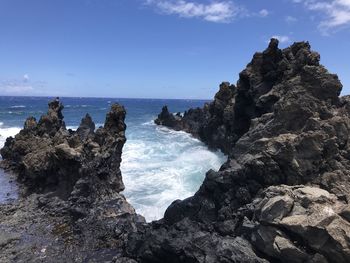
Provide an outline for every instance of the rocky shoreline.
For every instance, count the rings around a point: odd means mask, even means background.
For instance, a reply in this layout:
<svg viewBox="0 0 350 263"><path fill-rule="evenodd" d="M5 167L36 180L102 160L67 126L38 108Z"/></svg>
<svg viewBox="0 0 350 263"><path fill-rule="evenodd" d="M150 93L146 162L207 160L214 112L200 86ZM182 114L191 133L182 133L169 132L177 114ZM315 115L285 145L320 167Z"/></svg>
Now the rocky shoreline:
<svg viewBox="0 0 350 263"><path fill-rule="evenodd" d="M320 55L312 50L307 42L296 43L285 49L278 49L278 40L272 39L266 51L255 54L252 60L242 72L236 86L223 82L213 101L200 108L189 110L182 117L178 114L174 117L165 106L155 122L179 130L184 130L203 140L211 147L220 149L230 156L219 172L209 171L199 191L192 197L186 200L174 202L165 213L163 226L151 229L147 243L152 256L165 259L161 251L164 246L178 257L195 258L195 262L350 262L349 243L350 226L347 214L350 194L349 189L349 152L349 96L339 97L342 86L336 75L330 73L319 63Z"/></svg>
<svg viewBox="0 0 350 263"><path fill-rule="evenodd" d="M38 122L32 117L27 119L22 130L13 138L8 138L1 152L3 159L1 166L7 170L14 171L21 186L21 198L13 203L0 206L0 236L1 262L111 262L113 258L122 259L128 234L136 230L136 224L145 223L144 217L136 214L133 208L120 193L124 189L120 169L122 148L126 140L125 135L126 126L124 122L126 112L122 106L114 104L107 114L104 126L99 128L95 132L95 125L88 114L83 118L79 127L76 131L66 129L62 114L63 106L58 99L49 103L49 109L47 114L42 116Z"/></svg>
<svg viewBox="0 0 350 263"><path fill-rule="evenodd" d="M330 73L319 63L320 57L307 42L300 42L282 50L278 48L278 40L272 39L266 51L255 54L252 60L240 74L238 84L222 83L213 101L200 108L187 110L184 115L170 113L165 106L155 122L173 129L187 131L204 142L211 148L220 149L230 157L219 171L208 171L201 187L192 198L174 201L166 211L163 219L147 224L142 216L136 214L121 193L124 188L120 168L122 149L125 142L125 109L116 103L107 114L104 126L96 130L90 115L84 117L77 131L66 130L62 113L63 105L57 100L50 102L48 113L37 122L34 118L28 118L22 131L14 138L9 138L1 152L3 159L1 166L16 173L22 192L21 198L13 203L0 206L0 262L236 262L350 262L350 146L349 142L350 120L350 97L339 97L342 86L336 75Z"/></svg>

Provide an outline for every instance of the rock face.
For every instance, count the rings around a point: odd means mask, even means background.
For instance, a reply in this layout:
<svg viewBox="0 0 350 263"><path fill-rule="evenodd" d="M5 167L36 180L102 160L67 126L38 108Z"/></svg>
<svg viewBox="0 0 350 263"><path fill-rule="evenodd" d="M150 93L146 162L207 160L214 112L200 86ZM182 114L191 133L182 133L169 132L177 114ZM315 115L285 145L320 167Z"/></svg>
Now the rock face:
<svg viewBox="0 0 350 263"><path fill-rule="evenodd" d="M37 262L38 258L45 262L98 262L112 260L114 256L121 257L128 234L136 231L136 224L145 222L144 218L136 214L133 208L120 193L124 189L120 168L122 149L125 142L125 109L117 104L112 105L110 110L107 114L104 126L99 128L95 131L95 125L88 114L83 118L77 131L66 130L62 112L63 106L57 98L49 104L48 114L42 116L38 122L32 117L27 119L22 130L13 138L9 137L0 152L4 160L0 163L5 169L15 171L25 196L13 204L0 206L0 231L2 251L0 258L0 262ZM64 253L65 259L59 260Z"/></svg>
<svg viewBox="0 0 350 263"><path fill-rule="evenodd" d="M182 124L181 119L179 116L174 116L173 114L169 113L167 106L164 106L162 109L161 113L159 114L157 119L155 121L156 124L159 125L163 125L171 128L177 130L182 130L183 128L184 127L180 126Z"/></svg>
<svg viewBox="0 0 350 263"><path fill-rule="evenodd" d="M206 104L204 108L187 111L183 118L177 117L175 127L180 127L200 138L211 147L219 148L229 155L228 160L218 172L209 171L202 186L194 196L182 201L175 201L165 212L164 219L145 229L143 234L133 235L130 251L136 254L142 262L163 262L169 254L174 262L350 262L350 254L348 204L350 200L350 149L349 140L350 116L349 97L339 97L342 86L337 76L328 72L319 62L321 56L312 50L307 42L296 43L285 49L278 49L278 40L272 39L265 52L255 54L252 60L242 72L236 86L223 82L213 102ZM156 122L165 124L161 114Z"/></svg>
<svg viewBox="0 0 350 263"><path fill-rule="evenodd" d="M338 200L336 196L322 189L308 186L282 186L272 186L263 191L253 202L254 208L252 209L254 221L260 222L252 232L251 237L252 242L256 248L273 258L285 259L290 262L303 262L307 261L316 262L327 262L327 258L332 262L348 262L350 254L348 237L350 233L350 222L341 215L348 209L348 205Z"/></svg>
<svg viewBox="0 0 350 263"><path fill-rule="evenodd" d="M47 114L42 116L38 122L32 117L28 118L24 125L24 129L14 138L9 137L1 150L1 154L4 160L4 165L18 172L20 180L28 187L28 194L34 193L45 193L50 192L65 200L72 198L88 197L94 200L103 199L107 196L111 196L124 190L120 169L122 148L126 140L125 135L126 126L124 122L126 112L123 107L115 104L107 115L105 125L95 131L95 125L88 114L83 118L79 127L76 132L66 130L62 112L63 106L57 99L49 103L49 109Z"/></svg>
<svg viewBox="0 0 350 263"><path fill-rule="evenodd" d="M168 110L167 106L164 106L161 113L160 113L155 121L156 124L166 126L175 130L182 130L190 133L195 137L200 139L204 142L211 148L220 148L223 152L228 153L237 139L238 138L233 129L233 107L235 100L236 87L227 82L223 82L220 86L220 89L216 95L213 102L205 104L203 108L188 109L183 116L171 114Z"/></svg>

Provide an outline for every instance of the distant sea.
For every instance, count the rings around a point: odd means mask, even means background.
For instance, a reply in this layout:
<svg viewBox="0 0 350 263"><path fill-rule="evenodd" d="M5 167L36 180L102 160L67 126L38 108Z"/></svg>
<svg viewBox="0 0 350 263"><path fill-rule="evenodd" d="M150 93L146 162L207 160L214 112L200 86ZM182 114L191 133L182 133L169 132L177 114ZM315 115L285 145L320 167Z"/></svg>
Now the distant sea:
<svg viewBox="0 0 350 263"><path fill-rule="evenodd" d="M117 102L125 106L127 113L126 121L127 127L127 142L123 149L122 162L121 167L123 179L126 189L123 193L138 213L142 214L149 221L161 218L166 208L176 199L183 199L192 195L199 187L204 178L206 171L210 169L217 170L226 159L220 151L212 152L203 143L184 132L173 131L164 127L156 126L153 122L163 105L167 105L172 112L183 112L189 108L200 107L207 101L199 100L179 100L145 99L90 98L60 98L64 105L63 115L67 128L76 129L82 117L87 113L91 115L97 127L103 125L106 114L112 103ZM0 149L7 137L16 135L22 127L25 120L28 116L33 116L39 119L42 114L46 113L48 101L52 99L48 97L0 97ZM9 182L9 177L0 170L0 202L7 202L16 197L16 185Z"/></svg>

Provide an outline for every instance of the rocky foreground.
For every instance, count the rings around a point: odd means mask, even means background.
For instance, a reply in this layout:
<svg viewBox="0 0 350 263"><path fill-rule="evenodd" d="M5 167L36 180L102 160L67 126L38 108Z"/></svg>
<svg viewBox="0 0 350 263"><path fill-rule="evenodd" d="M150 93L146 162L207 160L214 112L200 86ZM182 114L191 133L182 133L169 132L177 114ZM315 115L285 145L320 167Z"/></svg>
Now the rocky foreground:
<svg viewBox="0 0 350 263"><path fill-rule="evenodd" d="M22 198L12 204L0 205L0 262L204 262L350 262L350 136L350 97L339 97L342 86L336 75L330 73L319 63L320 57L306 42L295 43L290 47L282 50L278 48L278 41L273 39L265 51L254 55L253 59L241 73L237 85L222 83L213 101L202 108L191 109L183 114L172 115L165 106L155 123L175 129L187 131L203 141L211 148L219 148L228 155L228 160L219 171L208 171L201 187L193 197L172 203L161 220L147 224L134 210L120 193L124 188L119 167L125 136L125 109L114 104L106 117L105 126L97 129L88 115L83 119L78 130L74 132L65 128L62 113L63 107L57 99L49 104L49 111L38 122L33 118L28 118L22 131L14 138L9 138L1 152L3 159L1 166L14 173L21 185Z"/></svg>

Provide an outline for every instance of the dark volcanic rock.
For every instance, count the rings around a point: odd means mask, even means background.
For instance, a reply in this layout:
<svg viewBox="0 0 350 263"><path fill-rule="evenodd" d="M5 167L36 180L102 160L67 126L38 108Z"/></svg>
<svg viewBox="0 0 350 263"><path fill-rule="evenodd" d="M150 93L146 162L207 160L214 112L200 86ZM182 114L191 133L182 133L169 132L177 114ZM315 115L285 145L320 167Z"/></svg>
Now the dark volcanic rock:
<svg viewBox="0 0 350 263"><path fill-rule="evenodd" d="M121 258L128 234L136 231L136 225L144 223L144 218L136 214L133 208L120 193L124 188L120 168L122 149L125 142L125 109L117 104L112 105L110 110L107 114L104 126L95 131L95 125L88 114L83 118L79 127L76 132L66 129L63 119L62 110L64 106L56 99L49 103L49 109L47 114L41 117L38 124L33 116L27 119L22 130L13 138L8 138L1 152L3 159L2 166L16 172L24 193L25 197L10 205L0 205L0 236L4 236L3 249L0 258L0 262L39 262L74 262L100 262L111 261L115 257Z"/></svg>
<svg viewBox="0 0 350 263"><path fill-rule="evenodd" d="M8 138L1 152L4 160L3 165L18 172L21 182L28 187L28 193L45 193L50 192L65 200L71 197L88 196L94 200L110 196L124 190L120 169L122 148L126 140L125 135L126 126L124 122L125 116L125 111L123 107L115 104L111 107L111 111L107 114L104 128L100 128L95 131L95 125L88 114L83 118L79 127L76 132L66 131L62 113L63 106L57 99L49 103L49 109L47 114L42 116L37 124L34 117L29 117L24 124L24 129L13 138Z"/></svg>
<svg viewBox="0 0 350 263"><path fill-rule="evenodd" d="M203 108L190 109L184 113L183 117L169 113L168 109L165 105L155 121L156 124L166 126L175 130L182 130L190 133L197 138L199 138L207 144L211 148L220 148L223 152L228 153L230 148L232 148L233 142L237 139L237 135L233 131L234 105L235 100L234 96L236 93L236 87L224 81L220 86L220 89L216 95L214 101L206 104Z"/></svg>
<svg viewBox="0 0 350 263"><path fill-rule="evenodd" d="M91 135L94 133L95 129L95 125L90 115L89 114L85 114L87 115L82 119L80 124L77 130L77 132L79 136L81 141L83 141L87 139L89 135Z"/></svg>
<svg viewBox="0 0 350 263"><path fill-rule="evenodd" d="M172 115L174 114L169 113L167 106L164 106L162 109L161 113L159 114L157 119L155 121L156 124L159 125L163 125L171 128L177 130L181 130L182 128L183 127L177 125L181 125L180 118L177 116Z"/></svg>
<svg viewBox="0 0 350 263"><path fill-rule="evenodd" d="M228 161L217 171L208 171L202 185L195 195L184 200L176 200L167 209L163 219L147 224L138 216L120 193L124 188L119 168L122 148L125 141L125 109L118 105L113 105L106 118L105 126L94 131L92 119L87 115L76 132L66 130L61 111L64 107L56 100L49 104L49 112L37 123L34 118L28 118L22 131L14 138L9 138L1 152L4 159L2 166L17 171L21 184L27 188L27 197L14 204L0 206L1 261L8 262L62 262L61 257L65 254L64 262L231 262L350 262L350 145L349 141L350 121L350 97L339 97L342 86L337 76L328 72L319 62L321 56L312 50L307 42L295 43L284 50L278 49L278 41L273 39L265 51L254 55L253 59L240 74L237 85L222 83L213 101L200 108L188 110L183 116L171 114L165 106L155 123L186 131L203 140L209 147L218 148L228 154Z"/></svg>
<svg viewBox="0 0 350 263"><path fill-rule="evenodd" d="M236 86L223 82L213 102L205 105L203 109L188 110L176 125L200 138L210 146L221 149L230 156L219 172L209 171L201 188L194 196L182 201L176 201L168 208L162 221L146 229L138 236L132 235L131 252L137 254L139 259L146 262L150 257L159 262L165 259L165 254L173 255L173 262L243 262L225 255L225 260L220 259L215 245L211 244L202 255L206 255L210 260L193 252L200 246L197 242L196 233L207 233L206 243L216 239L220 242L231 236L231 246L235 243L235 238L239 237L251 244L245 246L245 254L251 261L264 259L274 262L349 262L349 223L347 219L347 205L350 200L350 149L349 142L350 114L348 97L339 98L342 86L337 76L328 72L319 62L320 58L318 53L311 51L310 46L307 42L296 43L284 50L278 49L278 41L273 39L264 52L255 54L252 60L242 72ZM148 246L137 246L135 240L142 240ZM174 243L177 238L182 242Z"/></svg>

